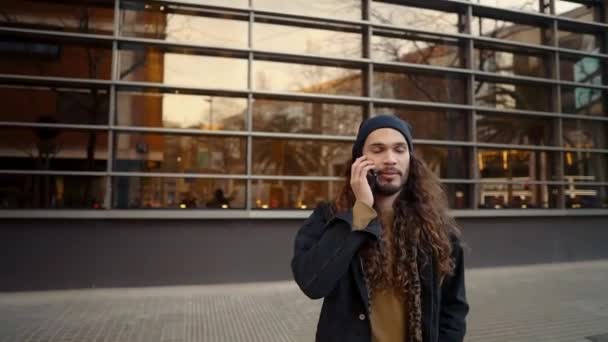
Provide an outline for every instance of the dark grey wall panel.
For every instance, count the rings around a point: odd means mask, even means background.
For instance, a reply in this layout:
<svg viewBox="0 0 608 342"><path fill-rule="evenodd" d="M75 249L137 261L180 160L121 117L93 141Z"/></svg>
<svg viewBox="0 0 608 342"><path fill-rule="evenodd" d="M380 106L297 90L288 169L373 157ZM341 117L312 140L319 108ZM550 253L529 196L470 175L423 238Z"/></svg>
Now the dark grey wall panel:
<svg viewBox="0 0 608 342"><path fill-rule="evenodd" d="M101 287L146 286L282 280L291 279L289 264L292 253L293 238L301 221L286 220L30 220L5 220L0 223L0 291ZM492 219L482 218L461 220L468 246L467 266L480 267L587 260L608 258L608 217L580 217L576 218L508 218Z"/></svg>

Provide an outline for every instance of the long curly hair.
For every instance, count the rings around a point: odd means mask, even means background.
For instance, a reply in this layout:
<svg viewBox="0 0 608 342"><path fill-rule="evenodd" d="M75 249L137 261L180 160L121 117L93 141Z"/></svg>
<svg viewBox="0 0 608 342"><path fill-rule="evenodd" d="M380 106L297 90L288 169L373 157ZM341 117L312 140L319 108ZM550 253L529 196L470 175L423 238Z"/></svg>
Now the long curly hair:
<svg viewBox="0 0 608 342"><path fill-rule="evenodd" d="M383 228L382 238L377 240L370 240L362 247L361 254L364 262L365 272L369 285L372 290L387 288L398 289L397 293L405 297L408 286L409 274L408 261L406 251L415 249L425 263L431 260L437 265L436 270L440 280L445 276L453 273L454 263L451 257L452 250L451 237L460 237L460 231L453 218L449 216L448 211L447 197L444 189L439 180L421 159L412 154L410 158L408 178L393 206L395 215L393 222L392 234L388 234L391 238L387 241L387 229ZM345 171L346 182L340 193L333 204L334 210L340 212L350 210L353 206L356 200L350 185L350 172L352 159Z"/></svg>

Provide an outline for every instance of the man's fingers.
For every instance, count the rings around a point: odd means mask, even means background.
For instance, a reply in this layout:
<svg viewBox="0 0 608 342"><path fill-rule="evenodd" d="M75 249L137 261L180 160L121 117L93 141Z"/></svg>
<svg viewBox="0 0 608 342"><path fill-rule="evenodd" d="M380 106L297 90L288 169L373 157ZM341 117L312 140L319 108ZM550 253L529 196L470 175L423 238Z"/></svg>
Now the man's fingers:
<svg viewBox="0 0 608 342"><path fill-rule="evenodd" d="M366 178L367 174L369 171L374 169L375 166L372 162L371 164L363 166L360 171L359 177L360 176L362 178Z"/></svg>
<svg viewBox="0 0 608 342"><path fill-rule="evenodd" d="M361 177L365 177L365 173L367 172L374 167L374 163L372 161L366 160L355 166L354 163L351 173L351 181L358 181Z"/></svg>

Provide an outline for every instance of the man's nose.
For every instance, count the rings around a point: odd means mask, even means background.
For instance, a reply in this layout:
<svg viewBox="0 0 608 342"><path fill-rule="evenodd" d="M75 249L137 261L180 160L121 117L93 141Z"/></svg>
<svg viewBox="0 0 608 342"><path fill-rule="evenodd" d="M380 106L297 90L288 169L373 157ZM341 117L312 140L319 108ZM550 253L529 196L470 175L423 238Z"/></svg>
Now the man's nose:
<svg viewBox="0 0 608 342"><path fill-rule="evenodd" d="M396 154L391 151L387 151L387 152L383 161L384 164L389 165L394 165L397 163Z"/></svg>

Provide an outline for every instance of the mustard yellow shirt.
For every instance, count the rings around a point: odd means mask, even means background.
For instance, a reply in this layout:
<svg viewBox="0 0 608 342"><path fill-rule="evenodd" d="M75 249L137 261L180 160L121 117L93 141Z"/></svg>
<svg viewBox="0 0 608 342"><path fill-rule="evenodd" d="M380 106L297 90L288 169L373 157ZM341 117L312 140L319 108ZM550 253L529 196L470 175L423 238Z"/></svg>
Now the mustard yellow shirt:
<svg viewBox="0 0 608 342"><path fill-rule="evenodd" d="M407 311L406 302L398 296L395 288L379 290L371 293L370 323L372 334L372 342L402 342L406 340L407 333L406 314ZM377 212L372 208L363 203L357 201L353 208L353 229L363 229L368 225L370 221L378 216ZM381 237L386 240L386 244L389 251L392 250L392 224L394 216L393 213L388 213L381 218L382 225L385 232ZM393 262L393 258L392 253L389 253L389 262Z"/></svg>

